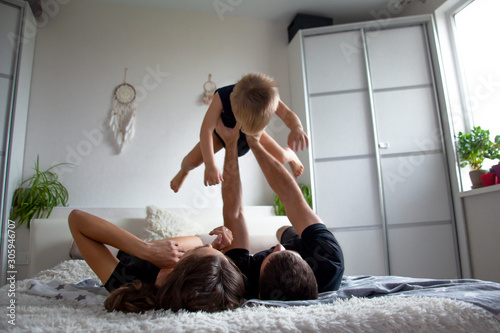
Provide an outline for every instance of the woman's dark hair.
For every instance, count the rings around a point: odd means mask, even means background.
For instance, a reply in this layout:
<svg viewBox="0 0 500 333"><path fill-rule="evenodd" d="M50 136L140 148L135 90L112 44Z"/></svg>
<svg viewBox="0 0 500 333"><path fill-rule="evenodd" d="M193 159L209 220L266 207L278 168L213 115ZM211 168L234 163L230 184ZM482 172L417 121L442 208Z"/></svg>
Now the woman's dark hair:
<svg viewBox="0 0 500 333"><path fill-rule="evenodd" d="M179 310L215 312L238 308L244 302L244 294L245 288L243 278L241 273L235 264L224 256L218 255L211 255L209 256L192 256L187 260L181 260L172 272L167 278L165 283L158 292L156 298L157 308L170 309L175 312Z"/></svg>
<svg viewBox="0 0 500 333"><path fill-rule="evenodd" d="M145 284L140 281L136 280L111 292L104 304L108 311L116 310L126 312L143 312L153 309L170 309L175 312L179 310L215 312L238 308L244 302L244 282L240 271L232 262L223 256L213 254L206 256L192 256L180 261L166 279L165 283L159 288L149 284Z"/></svg>
<svg viewBox="0 0 500 333"><path fill-rule="evenodd" d="M157 292L157 288L152 284L146 284L139 280L134 280L134 281L112 291L105 301L104 304L106 310L111 311L115 310L125 312L141 313L156 308L155 300L155 296Z"/></svg>
<svg viewBox="0 0 500 333"><path fill-rule="evenodd" d="M283 251L275 254L269 258L260 275L259 286L259 298L263 300L280 300L284 301L317 299L318 295L318 286L313 271L306 261L296 254L288 251Z"/></svg>

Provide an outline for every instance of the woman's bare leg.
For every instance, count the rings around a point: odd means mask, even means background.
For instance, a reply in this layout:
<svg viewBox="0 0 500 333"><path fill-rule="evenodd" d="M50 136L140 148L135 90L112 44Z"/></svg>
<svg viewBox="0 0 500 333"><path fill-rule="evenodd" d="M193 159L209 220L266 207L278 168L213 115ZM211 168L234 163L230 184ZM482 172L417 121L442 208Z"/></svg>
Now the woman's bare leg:
<svg viewBox="0 0 500 333"><path fill-rule="evenodd" d="M190 171L194 169L203 163L203 158L199 142L184 158L181 164L181 169L171 181L170 184L171 189L176 193L177 193ZM223 148L222 144L215 134L213 134L214 149L214 153L216 153Z"/></svg>
<svg viewBox="0 0 500 333"><path fill-rule="evenodd" d="M276 159L283 164L289 163L290 167L295 178L297 178L301 176L303 172L304 168L301 162L297 156L294 151L287 147L283 148L271 137L264 131L260 139L260 142L265 149Z"/></svg>

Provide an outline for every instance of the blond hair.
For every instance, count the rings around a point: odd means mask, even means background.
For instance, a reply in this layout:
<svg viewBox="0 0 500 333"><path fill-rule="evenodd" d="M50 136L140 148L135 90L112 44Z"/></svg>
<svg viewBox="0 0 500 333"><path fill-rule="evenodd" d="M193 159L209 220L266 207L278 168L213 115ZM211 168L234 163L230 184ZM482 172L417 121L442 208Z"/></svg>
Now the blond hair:
<svg viewBox="0 0 500 333"><path fill-rule="evenodd" d="M277 83L269 76L259 73L252 73L244 76L237 82L230 97L232 109L236 119L242 126L243 132L247 134L255 134L263 130L268 124L272 116L276 111L280 99L277 87Z"/></svg>

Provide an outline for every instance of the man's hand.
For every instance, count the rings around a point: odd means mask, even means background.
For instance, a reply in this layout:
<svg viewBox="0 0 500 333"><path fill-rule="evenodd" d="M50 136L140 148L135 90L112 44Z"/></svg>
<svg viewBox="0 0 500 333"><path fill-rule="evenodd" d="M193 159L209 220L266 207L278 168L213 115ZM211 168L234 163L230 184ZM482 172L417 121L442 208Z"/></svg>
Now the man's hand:
<svg viewBox="0 0 500 333"><path fill-rule="evenodd" d="M260 141L261 136L263 132L260 132L254 135L246 135L247 142L251 148L254 144L258 144Z"/></svg>
<svg viewBox="0 0 500 333"><path fill-rule="evenodd" d="M308 148L309 143L308 138L306 134L303 130L302 128L297 128L293 130L289 133L288 140L288 145L292 150L297 151L298 151L300 146L300 150L303 150L304 148Z"/></svg>
<svg viewBox="0 0 500 333"><path fill-rule="evenodd" d="M159 240L155 241L148 242L149 252L146 260L150 262L159 268L173 268L177 263L185 252L185 249L177 242L169 240Z"/></svg>
<svg viewBox="0 0 500 333"><path fill-rule="evenodd" d="M222 226L216 228L209 233L209 235L217 235L216 239L212 242L212 247L222 252L225 252L225 249L231 245L233 240L233 236L231 230L226 227Z"/></svg>
<svg viewBox="0 0 500 333"><path fill-rule="evenodd" d="M218 168L214 165L215 166L206 166L205 168L204 181L204 185L206 186L210 186L219 184L223 179L222 175Z"/></svg>
<svg viewBox="0 0 500 333"><path fill-rule="evenodd" d="M237 141L239 137L239 130L241 126L237 123L236 124L234 128L229 128L224 125L221 119L222 118L219 118L216 127L216 131L226 144L227 145L229 145Z"/></svg>

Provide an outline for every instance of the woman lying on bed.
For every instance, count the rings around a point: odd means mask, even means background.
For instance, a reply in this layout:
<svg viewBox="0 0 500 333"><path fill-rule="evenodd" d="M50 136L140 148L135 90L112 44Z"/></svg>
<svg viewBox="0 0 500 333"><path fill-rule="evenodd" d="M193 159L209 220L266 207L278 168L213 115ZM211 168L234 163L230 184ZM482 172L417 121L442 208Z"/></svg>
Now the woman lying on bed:
<svg viewBox="0 0 500 333"><path fill-rule="evenodd" d="M73 210L68 218L69 226L75 242L86 262L104 284L110 294L103 305L109 311L117 310L127 312L142 312L153 309L163 309L214 312L237 308L243 303L244 283L240 270L221 252L232 243L232 232L223 226L215 229L210 233L217 236L213 243L203 246L200 238L193 236L173 238L146 243L130 233L107 221L82 211ZM120 250L116 258L105 245L110 245Z"/></svg>

